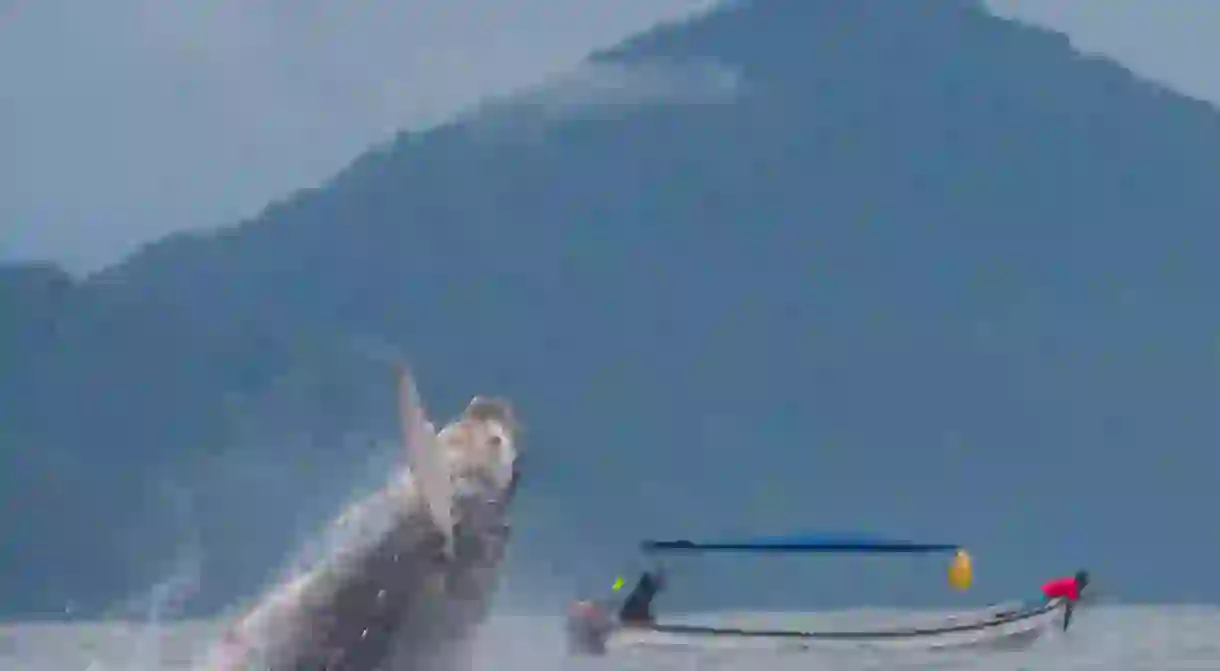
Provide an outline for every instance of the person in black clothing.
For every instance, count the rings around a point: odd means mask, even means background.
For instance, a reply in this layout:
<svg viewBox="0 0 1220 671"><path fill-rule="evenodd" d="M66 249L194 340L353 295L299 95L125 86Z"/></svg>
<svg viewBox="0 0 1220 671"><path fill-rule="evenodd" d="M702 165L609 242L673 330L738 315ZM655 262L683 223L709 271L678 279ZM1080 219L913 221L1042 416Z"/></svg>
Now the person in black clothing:
<svg viewBox="0 0 1220 671"><path fill-rule="evenodd" d="M624 602L619 613L619 620L624 624L652 624L654 620L651 608L652 601L664 587L665 582L662 571L658 570L644 572L633 589Z"/></svg>

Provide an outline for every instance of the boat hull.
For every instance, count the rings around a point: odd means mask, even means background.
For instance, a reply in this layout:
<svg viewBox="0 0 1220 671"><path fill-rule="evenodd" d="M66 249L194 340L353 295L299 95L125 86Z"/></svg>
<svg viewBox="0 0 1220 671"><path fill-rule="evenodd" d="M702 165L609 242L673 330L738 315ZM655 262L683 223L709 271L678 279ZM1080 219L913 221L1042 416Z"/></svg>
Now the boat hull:
<svg viewBox="0 0 1220 671"><path fill-rule="evenodd" d="M991 610L932 626L856 631L816 631L764 630L670 624L617 626L607 631L602 646L576 645L585 654L603 654L634 650L755 649L802 651L840 648L853 649L911 649L928 650L979 647L1017 647L1030 643L1061 620L1064 603L1059 599L1013 610Z"/></svg>

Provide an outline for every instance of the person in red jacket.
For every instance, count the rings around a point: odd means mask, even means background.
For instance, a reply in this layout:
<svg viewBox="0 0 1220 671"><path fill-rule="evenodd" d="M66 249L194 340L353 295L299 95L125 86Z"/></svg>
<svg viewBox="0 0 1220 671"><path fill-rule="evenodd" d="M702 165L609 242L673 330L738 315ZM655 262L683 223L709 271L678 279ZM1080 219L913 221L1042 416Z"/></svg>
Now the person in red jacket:
<svg viewBox="0 0 1220 671"><path fill-rule="evenodd" d="M1081 569L1075 575L1053 579L1042 586L1043 599L1049 600L1059 598L1066 599L1067 603L1064 615L1064 631L1068 628L1076 602L1080 599L1082 590L1089 584L1089 575L1087 571Z"/></svg>

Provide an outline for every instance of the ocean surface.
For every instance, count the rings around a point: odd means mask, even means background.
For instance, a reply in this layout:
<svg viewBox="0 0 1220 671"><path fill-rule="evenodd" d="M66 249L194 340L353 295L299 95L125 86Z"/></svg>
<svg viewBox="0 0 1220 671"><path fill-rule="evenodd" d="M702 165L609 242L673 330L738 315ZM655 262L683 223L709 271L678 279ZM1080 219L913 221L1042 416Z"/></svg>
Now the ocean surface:
<svg viewBox="0 0 1220 671"><path fill-rule="evenodd" d="M840 671L895 669L1081 670L1220 671L1220 607L1099 606L1079 612L1069 633L1051 632L1023 651L1003 651L868 653L861 651L764 653L747 651L637 653L617 658L569 659L564 652L558 619L502 615L487 626L476 646L474 671L637 670L741 669L751 671L823 670ZM191 622L155 626L135 623L17 623L0 626L0 669L7 671L152 671L189 669L219 631L215 623ZM855 613L851 617L910 620L936 617L914 613ZM828 616L780 615L794 627L807 626Z"/></svg>

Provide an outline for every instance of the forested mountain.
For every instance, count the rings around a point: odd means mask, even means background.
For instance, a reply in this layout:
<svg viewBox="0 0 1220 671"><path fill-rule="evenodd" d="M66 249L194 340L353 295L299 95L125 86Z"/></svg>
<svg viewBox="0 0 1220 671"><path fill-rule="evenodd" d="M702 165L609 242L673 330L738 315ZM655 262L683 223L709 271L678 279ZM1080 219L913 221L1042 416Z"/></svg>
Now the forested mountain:
<svg viewBox="0 0 1220 671"><path fill-rule="evenodd" d="M455 413L473 393L504 393L519 404L532 454L514 554L513 603L540 607L579 589L603 588L641 536L855 529L967 544L979 563L978 599L1010 597L1046 575L1089 565L1111 593L1134 599L1220 600L1220 543L1207 518L1220 504L1220 118L1214 109L1139 79L1112 62L1080 56L1062 36L995 18L972 2L754 0L651 31L590 59L569 77L371 151L321 188L297 193L252 220L219 232L172 236L81 282L45 266L6 267L0 275L0 453L3 457L2 606L12 614L58 611L70 600L85 614L136 592L186 548L203 548L202 610L255 590L304 531L394 454L369 443L393 438L392 357L413 361L434 415ZM757 601L846 602L861 596L845 579L809 569L808 592L790 589L792 573L770 571L736 591ZM943 567L882 569L874 601L937 598ZM923 588L882 592L923 574Z"/></svg>

